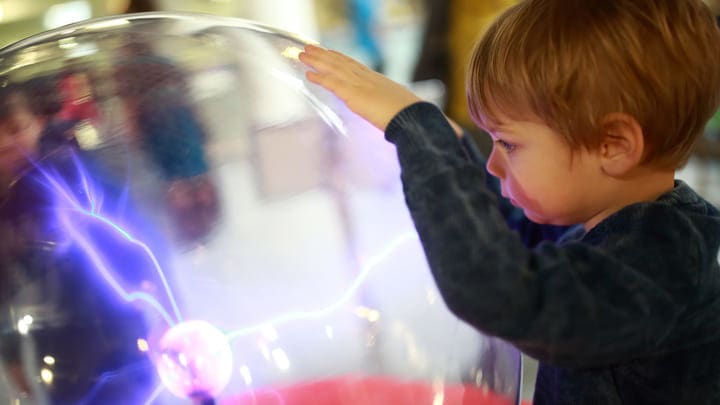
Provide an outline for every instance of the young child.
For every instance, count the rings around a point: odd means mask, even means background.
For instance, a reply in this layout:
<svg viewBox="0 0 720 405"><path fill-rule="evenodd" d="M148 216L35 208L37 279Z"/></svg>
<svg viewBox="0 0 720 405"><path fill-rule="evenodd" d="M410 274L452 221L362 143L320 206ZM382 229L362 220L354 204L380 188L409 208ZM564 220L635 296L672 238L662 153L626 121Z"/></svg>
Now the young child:
<svg viewBox="0 0 720 405"><path fill-rule="evenodd" d="M720 101L720 35L712 13L698 0L525 0L510 9L497 20L475 48L469 67L467 90L472 117L495 141L485 169L499 180L499 188L486 187L487 173L469 160L451 125L437 108L416 98L411 92L339 53L308 45L299 58L310 67L307 78L333 92L353 110L384 131L387 139L397 147L406 199L436 282L450 310L483 332L505 339L540 361L534 404L720 404L720 269L718 265L720 213L683 182L674 180L674 171L687 160L690 149ZM538 241L527 235L553 235L548 225L571 226L559 237ZM519 221L508 203L525 212Z"/></svg>

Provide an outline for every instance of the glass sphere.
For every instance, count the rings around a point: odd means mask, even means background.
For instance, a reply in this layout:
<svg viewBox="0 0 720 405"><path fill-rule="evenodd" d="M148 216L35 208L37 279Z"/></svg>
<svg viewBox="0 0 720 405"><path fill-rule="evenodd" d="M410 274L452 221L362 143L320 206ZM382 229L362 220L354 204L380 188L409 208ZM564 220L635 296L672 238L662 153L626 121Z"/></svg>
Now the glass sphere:
<svg viewBox="0 0 720 405"><path fill-rule="evenodd" d="M382 134L346 110L334 96L304 80L305 69L296 57L307 41L284 31L242 20L181 13L146 13L86 21L29 38L0 50L0 351L0 401L7 403L163 404L168 403L281 404L517 404L521 360L517 350L462 323L447 310L436 289L404 201L395 151Z"/></svg>

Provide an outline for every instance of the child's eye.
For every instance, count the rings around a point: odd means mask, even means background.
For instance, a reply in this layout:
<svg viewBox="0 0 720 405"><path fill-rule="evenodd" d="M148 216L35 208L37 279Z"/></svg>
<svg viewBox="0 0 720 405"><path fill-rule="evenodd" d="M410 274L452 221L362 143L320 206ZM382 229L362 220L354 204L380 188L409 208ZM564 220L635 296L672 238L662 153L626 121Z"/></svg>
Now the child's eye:
<svg viewBox="0 0 720 405"><path fill-rule="evenodd" d="M498 144L508 152L508 153L513 151L515 149L515 145L513 144L511 144L503 140L499 139L495 141Z"/></svg>

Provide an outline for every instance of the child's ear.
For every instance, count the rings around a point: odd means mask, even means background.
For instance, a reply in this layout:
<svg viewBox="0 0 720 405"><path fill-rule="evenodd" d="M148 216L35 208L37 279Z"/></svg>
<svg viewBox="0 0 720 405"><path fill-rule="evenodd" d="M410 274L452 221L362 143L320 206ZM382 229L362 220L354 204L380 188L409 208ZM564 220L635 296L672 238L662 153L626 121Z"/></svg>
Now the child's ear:
<svg viewBox="0 0 720 405"><path fill-rule="evenodd" d="M623 176L641 163L644 153L644 136L642 128L635 118L627 114L621 113L612 113L605 116L601 122L601 129L603 137L599 152L603 171L610 176Z"/></svg>

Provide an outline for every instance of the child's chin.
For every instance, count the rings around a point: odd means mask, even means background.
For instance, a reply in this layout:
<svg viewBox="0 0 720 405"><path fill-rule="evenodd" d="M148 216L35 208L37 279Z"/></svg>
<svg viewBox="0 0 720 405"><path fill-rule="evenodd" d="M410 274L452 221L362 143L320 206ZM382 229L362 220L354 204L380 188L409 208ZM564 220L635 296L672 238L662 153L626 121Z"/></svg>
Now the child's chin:
<svg viewBox="0 0 720 405"><path fill-rule="evenodd" d="M553 221L545 216L539 214L535 212L528 210L524 208L520 207L523 211L525 216L526 217L533 222L538 224L547 225L554 225Z"/></svg>

